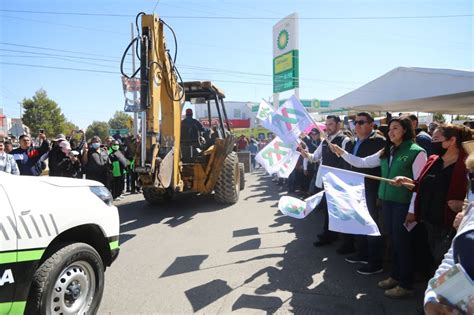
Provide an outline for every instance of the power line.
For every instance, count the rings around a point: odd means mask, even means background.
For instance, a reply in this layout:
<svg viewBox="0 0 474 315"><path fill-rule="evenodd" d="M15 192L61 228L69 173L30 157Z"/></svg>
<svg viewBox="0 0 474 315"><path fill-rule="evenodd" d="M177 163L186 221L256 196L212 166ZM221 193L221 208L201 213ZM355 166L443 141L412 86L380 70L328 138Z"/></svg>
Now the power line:
<svg viewBox="0 0 474 315"><path fill-rule="evenodd" d="M4 42L0 42L0 44L4 45L20 47L29 48L33 48L43 50L56 51L61 52L65 52L70 53L87 55L103 57L109 57L114 58L117 56L104 55L100 54L96 54L85 52L74 51L70 50L66 50L53 48L49 48L38 46L25 45L12 43Z"/></svg>
<svg viewBox="0 0 474 315"><path fill-rule="evenodd" d="M47 24L52 25L67 27L72 28L85 30L97 32L114 33L112 34L129 35L126 33L116 32L116 31L100 29L87 27L71 25L69 24L57 23L46 21L41 20L29 19L19 17L15 17L3 15L0 15L0 17L18 20L34 22Z"/></svg>
<svg viewBox="0 0 474 315"><path fill-rule="evenodd" d="M35 52L19 50L9 49L0 48L0 51L12 52L30 54L45 56L58 57L62 57L78 59L89 60L93 60L107 62L119 62L119 60L108 59L100 58L84 57L78 56L71 56L67 55L53 54L41 52Z"/></svg>
<svg viewBox="0 0 474 315"><path fill-rule="evenodd" d="M426 19L449 18L473 17L473 14L467 15L463 14L461 15L444 15L422 16L363 16L355 17L357 16L349 17L299 17L295 19L302 20L385 20L408 19ZM281 17L245 17L229 16L225 17L213 16L162 16L162 18L189 19L198 19L221 20L281 20Z"/></svg>
<svg viewBox="0 0 474 315"><path fill-rule="evenodd" d="M423 15L401 16L355 16L339 17L335 16L329 17L298 17L299 20L374 20L397 19L426 19L449 18L454 18L473 17L473 14L456 14L452 15ZM229 20L280 20L282 17L277 17L261 16L257 17L243 16L197 16L175 15L163 15L162 18L191 19ZM91 13L79 12L66 12L44 11L18 10L0 9L0 12L21 13L40 14L63 15L93 16L110 17L134 17L134 15L122 14ZM159 1L155 4L157 5Z"/></svg>
<svg viewBox="0 0 474 315"><path fill-rule="evenodd" d="M12 63L4 62L0 62L0 64L6 65L21 66L39 68L46 68L50 69L67 70L75 71L88 72L99 73L116 74L120 74L117 70L116 72L101 70L88 69L72 68L64 67L46 66L42 65L26 64Z"/></svg>
<svg viewBox="0 0 474 315"><path fill-rule="evenodd" d="M207 67L203 67L181 64L177 64L179 68L212 72L227 74L245 75L250 76L272 77L272 74L249 72L218 68ZM70 58L84 60L88 60L110 62L119 62L119 60L99 58L85 57L75 56L60 54L52 54L41 52L33 52L21 50L6 49L0 48L0 51L14 52L26 54L32 54L40 56L46 56L62 58ZM315 78L300 78L300 80L320 82L334 83L353 84L359 84L363 82L349 81L330 80L326 80ZM55 51L55 49L40 47L36 46L18 45L20 46L33 47ZM80 53L82 52L67 51L73 53Z"/></svg>
<svg viewBox="0 0 474 315"><path fill-rule="evenodd" d="M92 16L111 17L135 17L135 15L125 14L96 13L74 12L65 12L43 11L21 10L19 10L0 9L0 12L20 13L41 14L62 15L67 15L88 16Z"/></svg>
<svg viewBox="0 0 474 315"><path fill-rule="evenodd" d="M11 66L18 66L27 67L40 68L60 70L73 71L87 72L94 73L100 73L109 74L120 75L120 72L107 71L103 70L87 69L73 68L67 67L47 66L43 65L25 64L16 63L0 62L0 64ZM216 80L211 80L216 82L231 83L251 85L262 85L271 86L273 83L256 82L240 81L228 80L214 79ZM188 80L202 80L202 78L188 78ZM315 88L312 86L306 86L303 88ZM345 89L352 89L350 88L342 88Z"/></svg>
<svg viewBox="0 0 474 315"><path fill-rule="evenodd" d="M160 0L157 0L152 12L154 13L158 5Z"/></svg>

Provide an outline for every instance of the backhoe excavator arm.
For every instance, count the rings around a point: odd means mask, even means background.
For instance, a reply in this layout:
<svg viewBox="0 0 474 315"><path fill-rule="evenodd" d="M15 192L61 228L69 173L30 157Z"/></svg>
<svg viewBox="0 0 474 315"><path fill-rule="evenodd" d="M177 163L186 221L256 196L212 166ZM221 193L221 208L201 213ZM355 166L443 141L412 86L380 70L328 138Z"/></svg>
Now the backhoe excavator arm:
<svg viewBox="0 0 474 315"><path fill-rule="evenodd" d="M177 76L174 70L174 64L166 48L164 36L164 23L155 15L149 15L143 14L141 18L140 65L141 88L140 93L140 109L145 112L145 126L142 126L142 139L140 159L137 169L144 187L168 188L168 186L175 191L183 191L183 185L180 175L180 169L181 101L184 101L184 92L177 82ZM169 154L173 155L167 157L166 169L162 173L172 178L164 181L159 176L161 162Z"/></svg>

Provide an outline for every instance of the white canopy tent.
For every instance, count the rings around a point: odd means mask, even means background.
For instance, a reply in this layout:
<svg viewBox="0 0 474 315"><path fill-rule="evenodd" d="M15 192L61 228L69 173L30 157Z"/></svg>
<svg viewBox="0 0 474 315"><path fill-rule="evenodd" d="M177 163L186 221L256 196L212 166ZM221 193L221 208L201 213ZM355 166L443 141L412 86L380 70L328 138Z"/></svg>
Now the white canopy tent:
<svg viewBox="0 0 474 315"><path fill-rule="evenodd" d="M361 111L406 112L439 112L447 114L461 114L474 115L474 72L461 70L403 67L398 67L353 91L346 94L330 102L330 108L340 108Z"/></svg>

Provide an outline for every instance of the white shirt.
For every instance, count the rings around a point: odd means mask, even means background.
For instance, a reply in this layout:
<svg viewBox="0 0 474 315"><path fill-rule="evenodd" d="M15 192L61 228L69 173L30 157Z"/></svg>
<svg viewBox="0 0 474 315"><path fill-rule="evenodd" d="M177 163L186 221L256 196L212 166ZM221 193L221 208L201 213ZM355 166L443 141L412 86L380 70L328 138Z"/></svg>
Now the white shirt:
<svg viewBox="0 0 474 315"><path fill-rule="evenodd" d="M374 154L363 158L350 154L346 152L343 152L342 157L345 161L354 166L358 168L372 168L380 166L381 160L380 161L381 151ZM427 155L425 151L420 151L412 164L413 179L417 180L427 160ZM409 213L414 213L414 201L416 197L416 193L413 193L412 198L410 204ZM389 165L391 165L392 159L390 155L389 161Z"/></svg>
<svg viewBox="0 0 474 315"><path fill-rule="evenodd" d="M20 175L19 169L17 164L12 155L8 154L3 151L1 152L0 153L0 171L3 171L12 174L16 175Z"/></svg>

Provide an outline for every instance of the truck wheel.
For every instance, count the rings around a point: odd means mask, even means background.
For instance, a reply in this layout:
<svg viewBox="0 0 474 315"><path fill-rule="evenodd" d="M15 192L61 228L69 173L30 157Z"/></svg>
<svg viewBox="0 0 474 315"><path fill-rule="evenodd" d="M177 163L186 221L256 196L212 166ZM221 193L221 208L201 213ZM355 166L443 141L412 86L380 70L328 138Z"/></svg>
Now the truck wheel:
<svg viewBox="0 0 474 315"><path fill-rule="evenodd" d="M170 199L171 199L169 195L160 190L153 187L149 187L147 188L143 188L143 194L146 201L152 205L161 204Z"/></svg>
<svg viewBox="0 0 474 315"><path fill-rule="evenodd" d="M233 204L237 202L239 197L240 187L240 180L238 158L236 152L231 152L226 158L223 165L222 169L217 182L214 188L215 194L215 198L217 202L227 204Z"/></svg>
<svg viewBox="0 0 474 315"><path fill-rule="evenodd" d="M99 306L102 296L104 288L104 268L102 260L100 256L94 248L87 244L83 243L75 243L64 246L52 254L39 266L34 275L26 309L26 314L95 314Z"/></svg>
<svg viewBox="0 0 474 315"><path fill-rule="evenodd" d="M245 173L244 164L239 162L239 166L240 182L240 190L243 190L245 187Z"/></svg>

